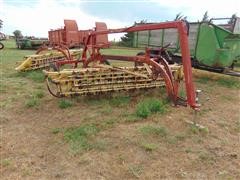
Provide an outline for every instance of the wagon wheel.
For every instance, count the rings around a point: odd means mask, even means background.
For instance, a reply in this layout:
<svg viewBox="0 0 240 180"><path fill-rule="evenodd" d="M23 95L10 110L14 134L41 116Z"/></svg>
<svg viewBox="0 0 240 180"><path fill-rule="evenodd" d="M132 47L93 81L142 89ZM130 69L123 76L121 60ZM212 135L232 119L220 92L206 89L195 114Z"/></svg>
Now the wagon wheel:
<svg viewBox="0 0 240 180"><path fill-rule="evenodd" d="M0 41L0 50L4 48L4 46Z"/></svg>
<svg viewBox="0 0 240 180"><path fill-rule="evenodd" d="M46 82L47 88L49 92L49 93L55 97L59 98L63 96L60 95L60 88L59 84L54 83L50 78L46 77Z"/></svg>

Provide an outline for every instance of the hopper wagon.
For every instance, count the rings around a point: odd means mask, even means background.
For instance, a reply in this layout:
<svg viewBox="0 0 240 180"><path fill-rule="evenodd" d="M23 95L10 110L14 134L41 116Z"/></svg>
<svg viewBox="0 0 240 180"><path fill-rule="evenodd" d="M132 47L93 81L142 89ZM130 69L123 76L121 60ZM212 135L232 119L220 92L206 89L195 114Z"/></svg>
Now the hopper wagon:
<svg viewBox="0 0 240 180"><path fill-rule="evenodd" d="M235 63L239 62L240 58L240 18L236 17L230 22L231 18L222 18L212 19L207 22L194 22L188 23L188 39L192 64L193 67L216 71L221 72L225 72L234 75L233 71L232 71ZM179 48L179 37L177 33L176 29L165 29L161 30L154 30L135 32L134 35L133 47L162 47L167 46L168 52L173 56L172 61L179 63L181 59L182 54ZM215 24L219 20L229 20L229 22L224 24ZM239 72L235 72L235 75L239 75ZM154 50L152 52L154 55Z"/></svg>

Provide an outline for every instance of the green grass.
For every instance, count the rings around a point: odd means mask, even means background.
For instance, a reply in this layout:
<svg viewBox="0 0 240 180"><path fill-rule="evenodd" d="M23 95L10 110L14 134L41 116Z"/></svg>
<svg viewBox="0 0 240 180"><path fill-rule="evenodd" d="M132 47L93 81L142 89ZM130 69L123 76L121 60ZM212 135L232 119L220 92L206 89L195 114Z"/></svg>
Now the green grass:
<svg viewBox="0 0 240 180"><path fill-rule="evenodd" d="M206 163L213 164L215 162L215 158L211 153L203 151L200 151L199 154L199 156L198 156L200 160L201 161Z"/></svg>
<svg viewBox="0 0 240 180"><path fill-rule="evenodd" d="M240 88L240 81L236 79L227 79L221 78L223 79L220 79L216 82L221 86L223 86L229 88Z"/></svg>
<svg viewBox="0 0 240 180"><path fill-rule="evenodd" d="M33 81L37 83L41 83L44 82L45 78L45 76L42 72L41 70L34 70L34 71L18 72L15 73L13 77L15 76L16 77L25 77L32 80ZM12 77L11 75L10 77Z"/></svg>
<svg viewBox="0 0 240 180"><path fill-rule="evenodd" d="M35 97L31 97L31 98L26 100L25 105L27 108L30 108L38 106L40 104L39 99Z"/></svg>
<svg viewBox="0 0 240 180"><path fill-rule="evenodd" d="M34 95L35 97L40 99L44 97L44 92L39 90L39 91L34 92Z"/></svg>
<svg viewBox="0 0 240 180"><path fill-rule="evenodd" d="M132 56L130 55L134 56L142 50L137 49L133 49L119 48L119 49L117 48L115 49L103 49L100 51L104 54L119 55L125 55Z"/></svg>
<svg viewBox="0 0 240 180"><path fill-rule="evenodd" d="M39 105L40 103L40 99L44 97L44 95L43 91L38 90L38 91L33 92L30 97L31 98L28 98L25 102L25 106L28 108L35 107Z"/></svg>
<svg viewBox="0 0 240 180"><path fill-rule="evenodd" d="M123 117L125 122L130 122L128 123L135 122L142 120L142 118L140 118L134 113L130 114L132 113L126 113L121 116Z"/></svg>
<svg viewBox="0 0 240 180"><path fill-rule="evenodd" d="M205 135L209 133L209 129L206 127L201 128L195 125L191 125L190 128L190 132L194 134L200 134L198 133Z"/></svg>
<svg viewBox="0 0 240 180"><path fill-rule="evenodd" d="M1 159L1 166L6 167L10 165L11 165L11 161L8 159Z"/></svg>
<svg viewBox="0 0 240 180"><path fill-rule="evenodd" d="M152 114L152 113L156 113L157 112L162 113L166 112L165 102L164 104L163 101L155 99L147 99L137 104L136 110L136 114L137 116L142 118L146 118Z"/></svg>
<svg viewBox="0 0 240 180"><path fill-rule="evenodd" d="M65 99L61 99L60 101L59 99L59 105L58 103L59 108L64 109L68 108L73 106L73 102L69 100Z"/></svg>
<svg viewBox="0 0 240 180"><path fill-rule="evenodd" d="M146 143L144 142L140 144L140 148L141 147L145 150L150 152L157 149L158 145L153 143Z"/></svg>
<svg viewBox="0 0 240 180"><path fill-rule="evenodd" d="M128 168L129 173L135 177L135 178L139 178L141 174L142 174L144 169L142 165L130 165Z"/></svg>
<svg viewBox="0 0 240 180"><path fill-rule="evenodd" d="M88 125L83 125L79 127L70 128L64 131L64 139L68 142L70 143L71 149L72 149L74 153L76 153L83 150L89 150L97 146L95 145L97 144L92 144L89 139L91 137L96 135L99 131L99 130L95 125L91 124L86 124ZM98 145L99 147L99 144Z"/></svg>
<svg viewBox="0 0 240 180"><path fill-rule="evenodd" d="M157 126L157 125L155 126L148 125L144 126L140 128L139 129L140 132L144 135L153 135L162 137L166 137L168 133L167 128L166 128L162 126Z"/></svg>
<svg viewBox="0 0 240 180"><path fill-rule="evenodd" d="M237 131L235 132L240 132L240 120L238 120L235 124L235 128L233 128Z"/></svg>
<svg viewBox="0 0 240 180"><path fill-rule="evenodd" d="M118 107L124 105L128 104L130 101L130 97L128 96L119 96L115 97L111 98L113 99L109 99L109 103L110 105Z"/></svg>
<svg viewBox="0 0 240 180"><path fill-rule="evenodd" d="M111 107L118 107L129 104L129 103L131 99L129 96L117 96L115 97L96 97L88 98L87 101L88 104L94 106L107 105Z"/></svg>
<svg viewBox="0 0 240 180"><path fill-rule="evenodd" d="M204 84L206 84L210 82L213 82L220 86L230 88L238 88L236 89L240 88L240 81L237 79L233 77L231 78L226 78L222 77L216 80L214 80L208 77L199 77L197 80L197 82Z"/></svg>
<svg viewBox="0 0 240 180"><path fill-rule="evenodd" d="M208 83L211 79L207 77L198 77L196 81L199 83L204 84Z"/></svg>
<svg viewBox="0 0 240 180"><path fill-rule="evenodd" d="M119 122L118 121L116 118L112 118L107 120L106 120L101 123L100 125L101 129L106 129L114 127L115 124Z"/></svg>
<svg viewBox="0 0 240 180"><path fill-rule="evenodd" d="M62 129L60 128L54 128L54 130L53 128L51 132L54 134L57 134L61 132Z"/></svg>

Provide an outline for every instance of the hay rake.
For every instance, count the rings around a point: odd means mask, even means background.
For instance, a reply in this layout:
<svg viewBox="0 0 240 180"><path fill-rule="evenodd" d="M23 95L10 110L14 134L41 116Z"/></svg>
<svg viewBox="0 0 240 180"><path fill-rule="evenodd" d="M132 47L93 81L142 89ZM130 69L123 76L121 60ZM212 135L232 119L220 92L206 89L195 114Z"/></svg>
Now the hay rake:
<svg viewBox="0 0 240 180"><path fill-rule="evenodd" d="M44 69L49 67L57 62L66 61L71 61L80 57L81 53L81 51L79 50L69 50L66 46L60 45L62 46L56 46L50 47L44 46L38 49L36 53L37 54L25 56L23 60L19 62L17 62L18 66L18 67L15 68L15 70L20 71L26 71L40 69Z"/></svg>
<svg viewBox="0 0 240 180"><path fill-rule="evenodd" d="M84 48L80 59L70 61L68 60L58 61L54 64L58 67L64 64L82 64L82 68L72 69L66 69L61 71L55 72L44 70L49 91L53 96L60 97L72 95L82 95L95 94L101 92L109 92L122 90L141 89L145 89L159 87L165 85L168 95L175 105L188 105L194 109L196 109L200 106L196 103L196 96L192 78L191 63L187 35L187 30L185 22L181 21L177 21L171 22L139 25L126 28L114 29L107 29L106 24L98 22L95 30L89 33L84 42ZM146 48L144 55L130 56L108 55L101 54L100 50L109 46L107 34L117 33L164 29L175 28L178 30L182 55L183 69L183 74L182 76L181 66L174 65L170 66L167 62L161 55L153 57L150 57L150 48ZM143 64L143 66L129 67L117 67L106 65L102 65L109 60L117 60L134 62L137 64ZM184 76L187 99L180 98L178 95L180 81Z"/></svg>

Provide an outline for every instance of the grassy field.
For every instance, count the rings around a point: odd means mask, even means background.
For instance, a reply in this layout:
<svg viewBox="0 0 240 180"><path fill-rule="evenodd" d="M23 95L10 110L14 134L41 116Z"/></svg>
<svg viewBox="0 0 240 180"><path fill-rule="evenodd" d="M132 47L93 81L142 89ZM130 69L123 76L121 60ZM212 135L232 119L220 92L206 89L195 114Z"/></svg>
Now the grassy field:
<svg viewBox="0 0 240 180"><path fill-rule="evenodd" d="M36 71L21 73L15 71L16 62L22 60L24 55L32 54L36 51L16 49L13 41L4 41L5 49L0 52L0 67L1 71L0 92L0 100L1 112L0 116L1 132L1 156L0 169L1 179L120 179L240 179L240 92L239 79L222 76L214 78L212 73L194 78L196 88L202 90L200 97L201 111L197 113L187 107L173 107L167 100L164 88L145 91L127 92L98 96L68 98L58 99L51 96L48 92L44 82L44 77L41 71ZM106 49L103 53L110 54L124 54L135 55L138 50ZM194 121L203 126L203 129L185 122ZM183 88L180 94L185 95Z"/></svg>

